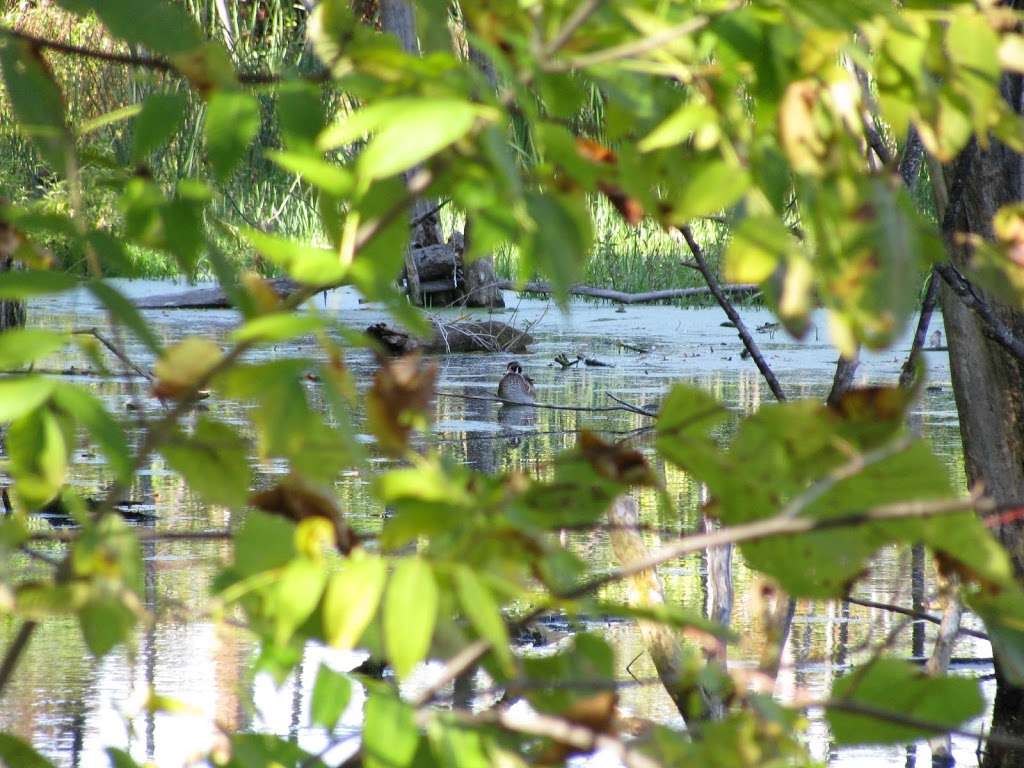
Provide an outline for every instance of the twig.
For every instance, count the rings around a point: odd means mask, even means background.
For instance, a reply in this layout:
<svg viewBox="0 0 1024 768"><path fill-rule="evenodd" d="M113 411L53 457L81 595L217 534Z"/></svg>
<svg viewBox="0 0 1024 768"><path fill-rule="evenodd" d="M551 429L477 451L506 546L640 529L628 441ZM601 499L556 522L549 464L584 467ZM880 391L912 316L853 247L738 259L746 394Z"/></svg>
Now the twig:
<svg viewBox="0 0 1024 768"><path fill-rule="evenodd" d="M577 5L562 27L544 47L539 56L540 60L552 58L569 40L572 36L600 6L604 0L587 0Z"/></svg>
<svg viewBox="0 0 1024 768"><path fill-rule="evenodd" d="M909 388L914 381L917 365L925 340L937 299L939 283L937 270L933 269L929 274L927 287L921 308L910 352L902 367L898 383L901 388Z"/></svg>
<svg viewBox="0 0 1024 768"><path fill-rule="evenodd" d="M695 240L688 225L684 225L677 228L685 240L711 292L723 310L736 327L740 337L772 392L778 401L785 401L786 397L777 379L765 360L759 348L753 339L738 313L726 297L708 266L699 245Z"/></svg>
<svg viewBox="0 0 1024 768"><path fill-rule="evenodd" d="M35 621L25 621L21 626L17 634L8 649L0 665L0 696L1 698L10 680L14 670L32 635L38 625Z"/></svg>
<svg viewBox="0 0 1024 768"><path fill-rule="evenodd" d="M843 598L843 601L869 608L881 610L906 616L914 619L926 621L937 625L941 623L941 617L892 604L879 602L871 600L848 596ZM961 627L958 633L986 641L990 638L987 633L979 631Z"/></svg>
<svg viewBox="0 0 1024 768"><path fill-rule="evenodd" d="M986 512L994 509L994 503L988 498L972 497L964 499L902 502L870 508L860 512L828 518L797 517L787 518L776 516L762 520L731 526L714 531L687 536L674 543L661 548L646 561L631 566L610 571L557 596L560 599L573 599L589 594L603 585L624 578L637 569L642 570L711 547L779 536L785 536L859 525L866 523L925 517L971 510Z"/></svg>
<svg viewBox="0 0 1024 768"><path fill-rule="evenodd" d="M739 0L716 9L716 15L697 16L681 23L640 39L565 60L541 64L547 72L567 72L597 65L609 63L653 52L680 38L696 33L707 26L719 15L723 15L737 9L744 4Z"/></svg>
<svg viewBox="0 0 1024 768"><path fill-rule="evenodd" d="M152 382L155 377L150 373L136 364L117 346L103 335L96 327L85 329L75 329L70 332L74 335L90 335L94 337L102 344L120 361L126 366L141 376Z"/></svg>
<svg viewBox="0 0 1024 768"><path fill-rule="evenodd" d="M637 406L631 404L606 391L605 395L614 401L621 404L628 411L642 415L652 417L656 417L658 416L657 412Z"/></svg>
<svg viewBox="0 0 1024 768"><path fill-rule="evenodd" d="M637 412L653 416L657 415L640 410L625 403L621 406L588 407L580 406L568 406L538 403L525 403L508 400L492 395L483 396L477 395L469 395L439 391L433 393L438 396L497 403L510 406L552 410L584 412L614 412L618 411Z"/></svg>

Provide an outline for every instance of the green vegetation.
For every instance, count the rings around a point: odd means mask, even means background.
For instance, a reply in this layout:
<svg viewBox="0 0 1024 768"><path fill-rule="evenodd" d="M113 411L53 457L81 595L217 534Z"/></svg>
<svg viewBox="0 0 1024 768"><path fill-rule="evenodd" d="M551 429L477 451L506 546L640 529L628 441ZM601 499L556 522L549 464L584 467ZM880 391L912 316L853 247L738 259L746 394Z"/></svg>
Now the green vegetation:
<svg viewBox="0 0 1024 768"><path fill-rule="evenodd" d="M139 534L111 510L136 475L158 455L208 504L230 509L232 555L209 585L205 620L239 615L261 649L253 664L282 680L298 666L309 643L367 649L403 682L428 658L443 662L435 683L403 698L394 686L319 668L311 721L332 733L355 685L366 691L358 760L372 767L551 764L603 746L629 765L811 765L800 734L807 702L772 698L787 627L787 599L836 599L871 572L873 554L888 543L926 545L986 627L1005 686L1024 685L1024 593L1013 560L974 513L993 511L993 501L950 488L946 468L906 426L913 387L838 391L832 402L791 401L764 370L780 401L742 417L696 387L675 387L663 403L650 453L585 432L538 477L486 474L446 462L414 433L429 430L436 367L417 358L381 359L358 426L345 356L368 341L345 319L300 306L326 286L349 285L415 331L427 323L394 287L408 240L408 210L418 195L445 200L472 224L471 256L514 247L516 277L544 275L565 304L569 287L589 273L623 288L654 288L655 263L667 276L684 253L705 273L760 284L785 329L800 333L821 301L843 357L891 345L914 316L921 274L945 247L972 245L980 261L961 265L971 278L1019 306L1020 205L1008 204L962 238L957 194L977 182L961 172L942 185L934 175L989 143L1024 150L1024 121L999 95L1003 71L1024 72L1024 41L1000 10L965 2L893 5L875 0L524 4L417 2L419 53L406 53L345 1L321 0L312 14L280 3L237 4L255 15L214 20L207 6L144 0L60 0L79 22L0 27L5 125L17 125L13 202L0 208L1 254L27 266L0 275L0 299L29 299L84 287L104 306L117 337L134 336L153 359L151 386L133 392L165 406L125 418L81 386L34 372L30 366L81 337L30 328L0 334L0 364L27 372L0 378L0 414L14 511L0 520L0 562L58 538L63 546L29 579L4 571L0 607L20 627L0 662L0 696L40 622L75 619L96 658L128 642L145 620ZM695 535L667 542L648 559L635 537L615 545L619 568L587 561L560 544L563 528L623 535L630 491L664 492L648 462L663 461L707 487L707 510L780 596L754 676L723 663L732 633L693 607L659 603L655 567L709 544ZM820 706L839 745L898 742L948 732L984 711L978 680L919 671L879 640L870 660L842 676ZM662 684L688 729L649 723L649 739L629 741L616 724L615 652L603 638L584 632L547 656L520 656L509 645L515 631L547 612L622 617L640 622ZM105 276L143 268L146 253L185 277L214 276L239 312L223 346L197 335L166 342ZM893 164L868 162L872 134L905 137L914 125L933 164L933 190L950 189L946 234L914 204ZM373 471L358 436L365 431L400 468L373 474L373 497L392 511L375 541L354 535L333 485L341 471ZM323 761L284 737L228 732L216 764L318 766ZM104 455L116 480L95 510L73 497L74 451L83 439ZM481 667L502 694L490 708L455 707L443 690ZM31 528L27 514L60 496L81 524L66 540ZM247 405L245 430L197 407L204 391ZM15 734L0 734L0 759L15 765L50 765ZM297 280L299 292L283 299L243 269L264 264ZM288 466L278 485L253 494L253 459ZM303 357L245 355L313 338ZM122 81L97 83L110 52L124 57ZM153 691L145 707L174 718L181 708ZM467 47L495 65L497 89L467 54ZM631 586L630 599L613 600L601 588L620 579ZM521 698L539 714L523 721L506 704ZM710 217L730 211L728 240ZM325 404L310 402L310 373ZM115 753L117 768L136 765L131 756ZM89 51L66 50L75 35Z"/></svg>

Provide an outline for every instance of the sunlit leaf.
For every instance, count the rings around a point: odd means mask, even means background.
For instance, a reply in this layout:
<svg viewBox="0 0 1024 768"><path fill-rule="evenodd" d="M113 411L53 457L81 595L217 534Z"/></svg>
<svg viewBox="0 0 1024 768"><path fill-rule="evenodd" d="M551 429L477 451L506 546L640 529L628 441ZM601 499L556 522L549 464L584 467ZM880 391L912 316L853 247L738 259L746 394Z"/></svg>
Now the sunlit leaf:
<svg viewBox="0 0 1024 768"><path fill-rule="evenodd" d="M210 340L194 336L188 337L166 349L164 355L155 363L154 372L156 379L154 386L154 395L163 398L180 398L203 381L221 361L222 353L219 347Z"/></svg>
<svg viewBox="0 0 1024 768"><path fill-rule="evenodd" d="M331 645L344 649L350 649L356 646L379 607L387 578L387 567L386 562L374 556L355 559L349 559L341 570L331 575L324 596L323 617L325 638Z"/></svg>
<svg viewBox="0 0 1024 768"><path fill-rule="evenodd" d="M436 621L439 602L438 588L430 567L427 562L416 556L399 560L389 580L383 607L383 620L387 655L399 678L404 678L421 662L425 659L430 646Z"/></svg>
<svg viewBox="0 0 1024 768"><path fill-rule="evenodd" d="M4 330L0 335L0 370L7 370L30 363L42 360L63 348L68 340L68 335L38 328L16 328Z"/></svg>
<svg viewBox="0 0 1024 768"><path fill-rule="evenodd" d="M108 599L91 602L79 611L79 618L83 636L90 651L96 657L103 657L118 644L128 639L129 633L136 621L136 617L121 601Z"/></svg>
<svg viewBox="0 0 1024 768"><path fill-rule="evenodd" d="M301 556L286 564L268 595L266 610L274 624L274 642L280 645L287 643L295 632L312 614L319 603L327 580L324 563Z"/></svg>
<svg viewBox="0 0 1024 768"><path fill-rule="evenodd" d="M103 453L119 480L127 485L130 481L130 473L132 466L132 456L125 433L124 428L113 415L108 412L101 401L90 392L82 388L60 383L55 389L53 394L55 403L70 414L78 424L84 427Z"/></svg>
<svg viewBox="0 0 1024 768"><path fill-rule="evenodd" d="M315 725L319 725L332 732L348 705L351 698L351 683L348 677L333 670L324 664L320 664L312 694L310 709L311 722Z"/></svg>
<svg viewBox="0 0 1024 768"><path fill-rule="evenodd" d="M411 764L416 753L419 735L412 708L406 704L393 692L377 687L369 688L365 709L365 715L363 727L363 747L365 764L370 768L399 768Z"/></svg>
<svg viewBox="0 0 1024 768"><path fill-rule="evenodd" d="M479 634L490 643L492 651L506 673L511 675L513 667L513 658L510 649L508 631L498 603L493 594L484 581L471 568L461 567L455 571L455 584L461 606L463 611Z"/></svg>

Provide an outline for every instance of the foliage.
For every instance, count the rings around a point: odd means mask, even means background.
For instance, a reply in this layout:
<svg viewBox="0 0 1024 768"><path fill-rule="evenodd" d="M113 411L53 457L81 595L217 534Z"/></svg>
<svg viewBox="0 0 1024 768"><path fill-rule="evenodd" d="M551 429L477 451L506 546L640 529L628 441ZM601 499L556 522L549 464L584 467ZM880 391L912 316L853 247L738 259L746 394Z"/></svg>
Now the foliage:
<svg viewBox="0 0 1024 768"><path fill-rule="evenodd" d="M20 199L0 214L14 236L0 244L31 269L0 276L0 297L29 297L73 288L77 281L52 270L41 246L56 236L89 270L89 286L119 329L147 345L163 411L130 424L81 388L30 373L0 379L0 418L7 422L6 465L17 511L0 522L0 547L11 554L33 540L24 513L61 494L81 525L47 579L4 584L3 610L28 623L74 615L93 654L105 655L143 620L137 535L110 512L132 475L157 451L207 501L239 513L232 559L211 587L216 607L238 607L261 644L257 665L282 679L296 667L308 642L367 649L404 680L428 657L446 660L439 684L406 699L389 686L367 682L361 758L374 766L556 762L600 744L616 746L627 763L809 764L799 744L799 712L746 690L744 677L718 679L689 646L675 683L719 695L725 717L685 734L657 727L648 743L624 744L615 733L614 653L602 638L582 633L549 658L523 658L509 650L509 633L545 610L581 616L600 608L596 590L611 578L558 543L559 528L598 526L617 495L655 483L644 454L582 433L576 449L558 458L549 482L512 474L494 477L449 464L410 438L427 423L433 371L415 361L381 365L371 395L369 431L407 466L377 476L374 493L392 510L375 547L350 531L331 487L340 470L366 464L353 427L345 345L365 343L345 324L298 307L324 285L350 284L415 328L423 324L394 288L407 238L407 209L418 194L447 199L472 222L471 256L516 245L520 279L542 270L565 299L596 238L590 201L602 197L630 226L643 220L669 233L724 210L732 226L724 270L738 280L762 282L782 322L799 334L816 302L825 304L839 351L888 345L911 317L920 270L935 251L935 224L914 208L892 167L869 171L864 154L866 109L897 138L913 123L933 157L950 161L973 136L1024 148L1022 123L997 94L1002 70L1024 71L1022 40L999 8L954 2L902 8L877 0L546 4L462 3L459 27L436 0L417 4L422 56L406 54L339 0L321 0L312 16L290 9L329 78L310 75L304 58L264 58L275 28L252 24L228 52L216 24L196 25L181 5L150 0L59 0L68 14L96 15L120 51L150 51L133 66L148 86L104 108L90 123L124 135L124 155L96 155L85 138L87 121L68 108L75 87L43 39L0 29L4 87L15 121L68 194L60 207ZM855 392L835 404L784 402L738 418L707 393L678 387L658 419L657 456L688 471L710 489L708 505L758 568L796 597L838 596L869 569L872 553L892 542L923 542L957 575L1008 658L1020 658L1024 598L1004 554L980 523L953 496L940 463L903 427L912 394L886 389ZM976 716L982 707L973 680L921 680L901 664L879 659L840 681L831 725L846 744L914 738ZM165 346L126 298L100 279L104 266L133 248L161 253L188 279L208 269L225 286L239 310L238 326L223 346L193 336ZM274 168L317 210L324 241L319 246L254 223L233 233L305 287L284 300L224 256L216 221L229 181ZM439 687L478 663L511 698L524 697L540 715L527 725L505 711L432 710ZM248 443L236 429L208 415L186 422L206 389L248 404L257 458L288 465L287 480L252 495ZM79 433L104 453L119 478L94 510L65 490ZM282 738L233 733L229 765L319 763ZM314 695L314 721L334 726L356 679L321 670ZM0 359L30 364L71 339L32 333L0 337ZM307 335L319 340L316 355L252 365L245 352ZM616 606L618 612L701 635L708 622L687 612ZM601 140L578 138L570 122L600 92ZM457 52L468 42L496 65L500 89ZM8 735L0 743L3 759L39 761L27 746ZM513 125L528 131L536 163L518 163ZM322 385L328 413L314 407L302 383L311 370ZM117 223L98 218L92 204L103 193L116 200ZM204 112L201 130L185 137L177 119L193 108ZM159 153L182 162L162 179L147 170ZM1005 269L1014 239L992 245L989 260ZM681 709L692 724L708 715L695 693ZM274 70L272 94L249 68ZM887 697L886 689L903 686L914 695ZM727 442L713 428L732 424Z"/></svg>

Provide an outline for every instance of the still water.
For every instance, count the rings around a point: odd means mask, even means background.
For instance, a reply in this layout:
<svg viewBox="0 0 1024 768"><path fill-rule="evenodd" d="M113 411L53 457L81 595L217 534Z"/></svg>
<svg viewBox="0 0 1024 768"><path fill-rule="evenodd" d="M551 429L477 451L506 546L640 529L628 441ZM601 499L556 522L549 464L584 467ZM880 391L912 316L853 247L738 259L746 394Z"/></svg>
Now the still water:
<svg viewBox="0 0 1024 768"><path fill-rule="evenodd" d="M60 766L106 766L105 746L117 746L160 766L183 766L217 742L219 730L252 729L292 735L314 752L329 743L327 734L309 727L308 699L320 663L347 670L362 658L311 646L297 674L278 690L266 677L246 677L255 649L251 638L232 628L187 618L206 604L208 582L230 553L227 544L200 540L146 543L146 603L158 620L138 634L135 645L97 661L85 651L75 621L49 621L36 632L0 708L0 728L20 734ZM740 358L741 344L719 309L691 309L577 304L565 315L548 302L505 295L511 306L494 317L529 329L537 341L519 361L536 382L540 402L576 406L612 406L609 393L635 404L656 403L675 382L701 386L741 412L751 412L773 399L751 361ZM491 473L516 468L542 477L554 453L574 445L576 430L585 427L610 435L624 435L650 423L645 417L621 412L592 413L530 409L512 419L491 402L440 395L432 440L451 458ZM892 614L858 605L800 602L780 679L781 694L790 700L825 697L832 679L852 661L864 658L870 641L895 636L894 654L911 656L911 624ZM131 497L150 501L155 531L204 531L238 525L231 511L203 504L157 456L139 477ZM831 383L836 357L823 330L797 342L781 332L756 335L789 398L824 398ZM926 353L928 385L912 413L913 425L945 459L955 487L963 487L964 477L946 353ZM640 499L651 547L698 528L700 489L678 470L656 463L674 504ZM929 764L928 749L921 746L832 751L826 724L815 716L806 734L812 755L835 766ZM458 395L492 394L509 358L478 354L440 357L439 391ZM858 598L910 607L912 552L893 549L880 552L873 578L858 585ZM759 631L756 578L736 555L733 627L745 642L730 651L730 664L745 665L757 656ZM89 295L74 292L33 305L29 324L59 329L106 328L106 318ZM238 320L232 311L156 310L147 314L166 343L192 333L221 341ZM667 564L661 571L668 599L702 610L707 600L706 557L702 553ZM337 489L350 524L362 533L378 530L384 509L367 494L367 472L352 471L339 479ZM594 624L616 644L623 680L629 680L625 665L641 682L656 676L631 623ZM361 305L355 292L340 289L310 303L354 330L387 319L377 307ZM680 720L666 694L656 684L624 688L621 698L623 713L677 724ZM159 407L137 382L76 375L120 413L136 401L156 413ZM858 372L857 384L892 384L897 380L910 338L884 353L867 355ZM94 493L111 479L101 461L86 446L76 455L77 479L84 493ZM591 562L615 566L605 534L578 534L568 541ZM139 712L147 687L184 704L185 712L172 717ZM374 361L357 349L346 360L362 390L369 387ZM987 643L963 637L954 655L964 660L991 656ZM608 366L563 369L552 361L558 353L597 359ZM337 734L358 733L361 699L357 690ZM245 414L237 403L208 400L213 416L241 422ZM122 283L131 296L175 290L169 283ZM965 740L953 744L958 766L976 765L975 744ZM84 357L71 352L52 361L54 371L89 368ZM747 310L743 319L752 328L773 320L766 311ZM17 630L16 622L2 620L0 638L5 649ZM260 467L260 483L269 485L284 466ZM128 340L127 347L137 363L151 365L144 349ZM992 671L983 664L969 664L962 673L981 677ZM271 356L297 353L284 346L260 353ZM309 401L319 402L318 384L309 382ZM432 669L425 668L413 686L428 683ZM299 344L298 354L316 354L313 344ZM30 563L9 563L8 569L30 569ZM372 459L369 473L387 462Z"/></svg>

